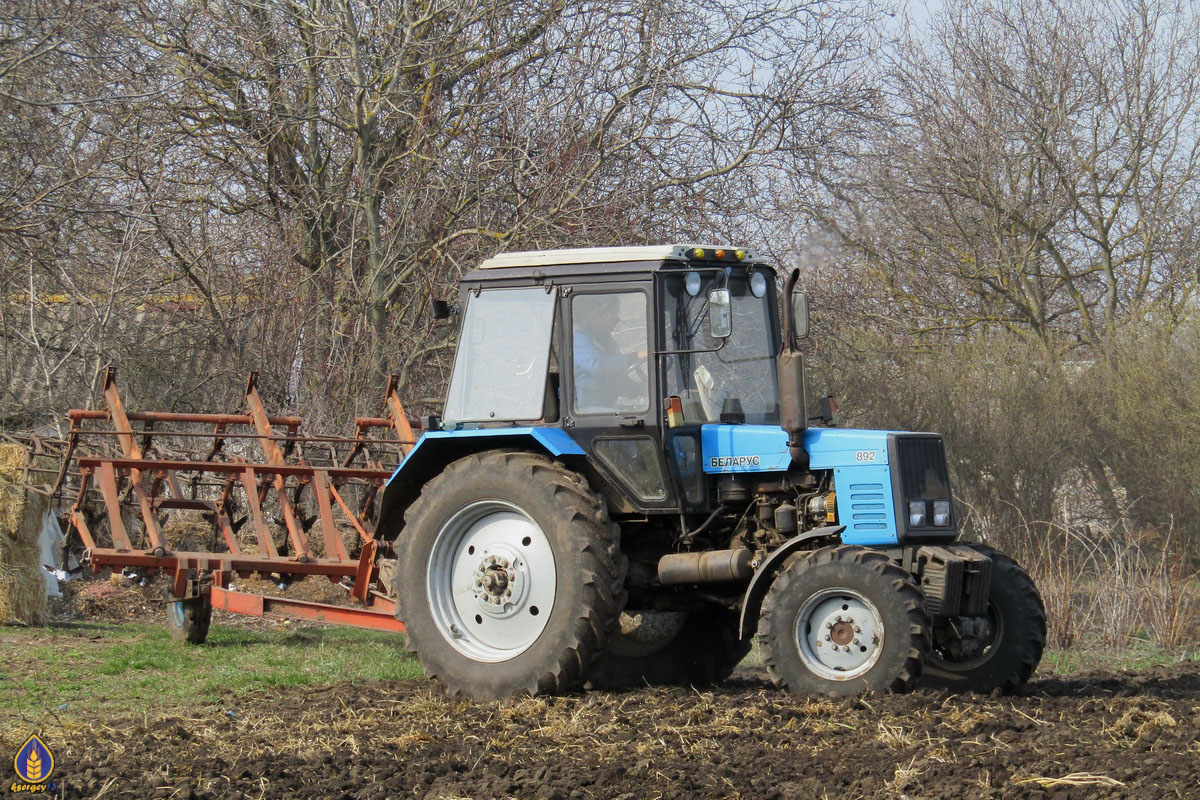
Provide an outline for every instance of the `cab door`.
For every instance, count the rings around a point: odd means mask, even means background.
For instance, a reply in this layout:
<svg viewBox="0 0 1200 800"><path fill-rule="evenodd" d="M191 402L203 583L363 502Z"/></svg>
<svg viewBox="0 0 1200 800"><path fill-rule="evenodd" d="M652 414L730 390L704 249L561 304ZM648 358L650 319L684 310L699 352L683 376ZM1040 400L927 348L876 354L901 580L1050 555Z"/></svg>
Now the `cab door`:
<svg viewBox="0 0 1200 800"><path fill-rule="evenodd" d="M563 350L568 356L562 379L567 411L563 421L573 437L588 453L598 472L621 489L633 508L647 512L676 510L677 506L665 469L658 422L662 412L655 385L650 332L651 302L649 287L643 284L595 284L578 287L564 297L561 318L565 320Z"/></svg>

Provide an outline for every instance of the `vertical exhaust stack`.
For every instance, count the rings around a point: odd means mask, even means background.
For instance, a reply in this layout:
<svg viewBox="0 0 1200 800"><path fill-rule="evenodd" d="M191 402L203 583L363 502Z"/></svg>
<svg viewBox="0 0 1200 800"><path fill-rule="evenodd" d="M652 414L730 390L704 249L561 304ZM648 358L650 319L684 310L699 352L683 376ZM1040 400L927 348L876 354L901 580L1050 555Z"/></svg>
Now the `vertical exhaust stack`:
<svg viewBox="0 0 1200 800"><path fill-rule="evenodd" d="M794 465L806 470L809 456L803 447L803 434L807 427L807 406L803 355L796 346L799 339L807 335L807 320L804 320L803 330L798 330L795 310L794 291L799 278L799 270L795 269L787 277L784 288L784 301L782 305L782 347L777 359L780 399L780 425L788 435L789 454Z"/></svg>

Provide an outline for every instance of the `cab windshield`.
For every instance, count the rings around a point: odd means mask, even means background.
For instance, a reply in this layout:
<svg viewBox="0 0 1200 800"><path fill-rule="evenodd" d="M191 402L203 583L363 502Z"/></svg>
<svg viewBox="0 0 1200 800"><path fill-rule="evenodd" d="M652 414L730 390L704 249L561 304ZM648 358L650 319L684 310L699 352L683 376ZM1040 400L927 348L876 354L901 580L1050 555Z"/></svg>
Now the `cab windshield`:
<svg viewBox="0 0 1200 800"><path fill-rule="evenodd" d="M716 268L673 272L662 276L662 293L665 354L663 358L666 394L681 397L685 423L720 422L725 411L725 422L779 423L775 354L778 350L775 317L775 274L767 269ZM732 330L728 337L716 338L711 335L709 316L709 295L716 289L729 289Z"/></svg>

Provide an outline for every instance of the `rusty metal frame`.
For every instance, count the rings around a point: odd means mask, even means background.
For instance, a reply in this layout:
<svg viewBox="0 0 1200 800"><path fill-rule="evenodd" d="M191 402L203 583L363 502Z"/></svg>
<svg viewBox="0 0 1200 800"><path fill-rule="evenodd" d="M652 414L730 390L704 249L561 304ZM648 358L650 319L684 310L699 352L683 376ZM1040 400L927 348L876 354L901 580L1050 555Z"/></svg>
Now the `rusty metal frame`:
<svg viewBox="0 0 1200 800"><path fill-rule="evenodd" d="M170 575L170 593L179 598L204 596L218 609L260 616L280 616L393 631L404 630L379 582L378 556L391 546L374 538L373 501L396 467L370 458L373 447L385 444L399 461L410 451L417 437L399 399L395 377L389 380L383 402L388 416L357 418L353 437L304 436L301 417L269 415L258 389L258 375L252 372L246 384L244 414L215 414L127 411L117 389L115 369L106 371L103 387L104 410L70 410L71 428L55 490L76 489L68 516L69 527L79 536L92 569L128 567ZM230 590L230 576L256 574L292 579L319 575L347 587L351 606L320 604ZM209 552L171 551L159 515L182 510L200 511L213 527L213 541L223 548ZM199 444L204 452L197 457L154 457L156 444L165 438ZM347 453L326 466L307 462L302 451L306 444L326 446L332 454L339 447ZM335 508L339 508L362 545L359 556L351 557L335 520ZM101 540L88 524L88 511L102 511L111 543ZM258 446L259 461L229 455L229 441ZM278 508L286 535L277 543L267 515L267 503ZM306 519L298 508L306 491L313 497L317 515ZM317 556L308 530L319 521L323 555ZM344 491L348 485L359 485L363 497L356 509ZM126 513L136 511L141 531L130 531ZM186 428L198 425L212 426L202 433ZM248 526L252 536L238 536L241 526ZM256 552L246 552L251 537ZM381 428L385 437L372 436Z"/></svg>

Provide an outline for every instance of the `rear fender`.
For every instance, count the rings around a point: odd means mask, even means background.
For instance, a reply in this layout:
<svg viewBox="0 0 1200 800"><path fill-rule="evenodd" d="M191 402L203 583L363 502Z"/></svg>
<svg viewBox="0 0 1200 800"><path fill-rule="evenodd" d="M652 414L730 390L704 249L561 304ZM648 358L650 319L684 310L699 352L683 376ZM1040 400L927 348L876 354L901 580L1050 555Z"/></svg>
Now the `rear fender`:
<svg viewBox="0 0 1200 800"><path fill-rule="evenodd" d="M404 514L428 481L441 472L451 463L468 455L486 450L513 449L544 453L569 462L585 458L585 451L561 428L497 428L448 431L431 431L422 436L390 478L382 497L377 532L379 539L389 540L394 538L403 526Z"/></svg>
<svg viewBox="0 0 1200 800"><path fill-rule="evenodd" d="M838 536L844 530L844 526L828 526L810 530L790 539L772 552L758 569L752 578L743 599L739 627L739 636L743 639L749 638L755 631L763 599L776 574L790 556L797 552L810 549L814 541Z"/></svg>

